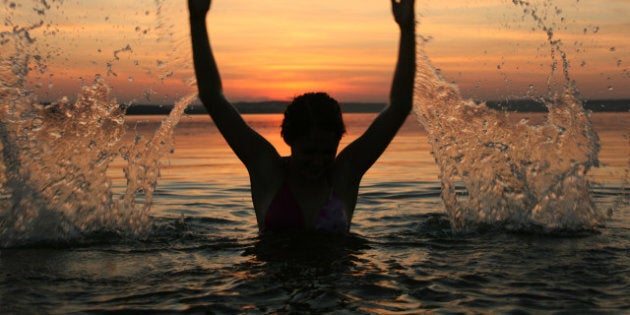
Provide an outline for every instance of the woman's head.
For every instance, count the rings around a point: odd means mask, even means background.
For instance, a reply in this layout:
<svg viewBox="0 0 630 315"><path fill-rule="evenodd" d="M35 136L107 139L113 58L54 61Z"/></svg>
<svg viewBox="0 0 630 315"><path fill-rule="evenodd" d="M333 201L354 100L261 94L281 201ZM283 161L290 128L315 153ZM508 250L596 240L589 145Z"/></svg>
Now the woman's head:
<svg viewBox="0 0 630 315"><path fill-rule="evenodd" d="M284 119L282 123L282 127L281 134L284 140L289 146L293 146L296 140L303 137L309 137L313 131L319 129L333 132L338 142L346 131L341 112L338 102L327 94L322 92L314 92L310 93L306 93L295 98L287 107L284 113Z"/></svg>
<svg viewBox="0 0 630 315"><path fill-rule="evenodd" d="M291 147L292 164L305 179L317 179L327 172L333 164L340 139L345 132L345 128L338 102L326 94L327 93L309 93L296 97L285 111L281 134L286 143Z"/></svg>

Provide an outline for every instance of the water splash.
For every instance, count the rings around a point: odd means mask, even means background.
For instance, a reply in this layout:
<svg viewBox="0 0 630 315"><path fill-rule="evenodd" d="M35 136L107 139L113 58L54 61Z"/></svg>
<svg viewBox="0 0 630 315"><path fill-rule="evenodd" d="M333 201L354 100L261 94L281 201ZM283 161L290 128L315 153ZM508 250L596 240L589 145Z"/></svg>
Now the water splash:
<svg viewBox="0 0 630 315"><path fill-rule="evenodd" d="M583 108L574 83L569 76L569 63L562 47L562 42L554 38L553 29L546 26L543 19L537 15L534 7L529 2L513 0L514 4L527 8L524 12L533 18L538 28L545 32L551 51L552 64L549 82L556 71L559 61L562 66L564 81L564 93L554 94L550 88L547 97L538 100L546 105L548 112L545 123L535 125L524 120L515 124L509 120L508 114L490 109L485 104L463 99L456 86L447 82L431 64L420 42L415 93L415 110L418 120L428 132L436 162L440 168L440 177L442 188L442 198L454 229L461 231L483 224L500 225L513 230L591 230L602 224L604 217L592 200L586 175L590 168L598 165L599 140L592 127L589 115ZM461 193L460 186L465 187L466 193Z"/></svg>
<svg viewBox="0 0 630 315"><path fill-rule="evenodd" d="M172 134L185 108L194 99L193 94L179 100L169 116L149 140L137 135L129 144L125 142L124 110L110 95L112 90L101 77L97 76L92 84L83 87L73 103L65 97L47 106L41 105L34 93L25 87L32 62L42 62L34 45L36 39L30 33L45 25L42 20L24 27L13 24L10 13L5 20L8 30L0 33L2 52L0 56L0 148L2 152L0 163L0 246L4 247L43 242L56 242L79 239L85 235L106 231L120 235L141 236L150 228L149 216L153 194L159 177L160 159L173 149ZM128 163L124 170L127 181L124 194L117 196L112 192L112 182L107 173L109 166L117 157L121 157ZM50 6L42 0L43 6L37 15L45 15ZM5 10L13 10L14 6L5 2Z"/></svg>

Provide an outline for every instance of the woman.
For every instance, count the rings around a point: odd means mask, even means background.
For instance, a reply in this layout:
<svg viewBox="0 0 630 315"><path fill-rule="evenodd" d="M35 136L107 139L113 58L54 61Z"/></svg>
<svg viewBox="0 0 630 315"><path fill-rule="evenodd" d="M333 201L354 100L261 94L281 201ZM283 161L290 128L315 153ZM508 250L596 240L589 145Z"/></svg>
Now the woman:
<svg viewBox="0 0 630 315"><path fill-rule="evenodd" d="M287 107L282 125L282 136L291 149L290 157L281 157L270 143L246 124L238 112L223 95L221 79L211 48L205 21L211 0L189 0L190 21L194 63L200 99L228 144L247 168L250 178L252 198L260 231L295 229L336 233L344 233L348 231L355 207L361 178L386 148L412 109L415 68L415 25L414 0L391 0L393 15L400 29L400 37L398 59L390 94L390 103L377 117L363 134L337 154L340 139L345 131L338 103L325 93L308 93L298 97Z"/></svg>

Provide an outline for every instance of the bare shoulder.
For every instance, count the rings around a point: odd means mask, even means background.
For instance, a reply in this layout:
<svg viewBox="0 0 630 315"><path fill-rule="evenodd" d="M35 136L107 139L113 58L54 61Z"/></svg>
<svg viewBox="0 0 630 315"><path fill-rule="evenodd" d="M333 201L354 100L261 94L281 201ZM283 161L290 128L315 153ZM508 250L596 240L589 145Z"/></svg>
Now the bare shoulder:
<svg viewBox="0 0 630 315"><path fill-rule="evenodd" d="M286 172L286 157L280 157L276 159L261 160L254 163L248 167L248 169L250 180L252 201L254 206L259 224L264 216L266 215L266 211L278 190L279 190L283 182Z"/></svg>

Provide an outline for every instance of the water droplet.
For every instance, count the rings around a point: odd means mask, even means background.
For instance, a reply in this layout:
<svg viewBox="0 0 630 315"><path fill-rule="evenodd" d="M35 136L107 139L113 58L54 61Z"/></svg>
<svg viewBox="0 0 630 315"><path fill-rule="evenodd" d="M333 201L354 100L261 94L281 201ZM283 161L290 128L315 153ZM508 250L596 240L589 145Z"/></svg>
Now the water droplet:
<svg viewBox="0 0 630 315"><path fill-rule="evenodd" d="M131 82L135 81L134 80L134 78L130 76L129 78L128 76L128 81Z"/></svg>
<svg viewBox="0 0 630 315"><path fill-rule="evenodd" d="M41 128L44 124L43 118L37 117L35 118L34 118L32 122L33 130L37 130L41 129Z"/></svg>
<svg viewBox="0 0 630 315"><path fill-rule="evenodd" d="M607 89L609 90L607 91L613 91L614 89L612 85L611 85L610 86L609 85Z"/></svg>

